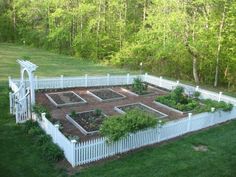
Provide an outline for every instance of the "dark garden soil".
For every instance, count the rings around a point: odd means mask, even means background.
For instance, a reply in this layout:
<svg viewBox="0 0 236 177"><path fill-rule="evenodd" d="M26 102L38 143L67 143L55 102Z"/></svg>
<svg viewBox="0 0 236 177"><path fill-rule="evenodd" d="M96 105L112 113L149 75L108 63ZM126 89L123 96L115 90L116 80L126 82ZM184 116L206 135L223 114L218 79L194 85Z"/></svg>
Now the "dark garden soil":
<svg viewBox="0 0 236 177"><path fill-rule="evenodd" d="M78 103L85 102L76 95L72 92L61 92L56 93L52 93L47 95L52 98L55 103L59 105L62 104Z"/></svg>
<svg viewBox="0 0 236 177"><path fill-rule="evenodd" d="M100 126L105 118L106 117L102 112L101 114L97 113L95 112L97 111L90 111L88 112L84 112L78 113L74 116L70 115L70 117L71 117L81 126L88 132L97 131L99 130Z"/></svg>
<svg viewBox="0 0 236 177"><path fill-rule="evenodd" d="M162 117L163 115L164 114L160 114L160 113L153 110L139 103L136 103L134 104L122 106L119 106L118 108L125 112L127 112L133 109L137 109L145 112L153 116L158 117Z"/></svg>
<svg viewBox="0 0 236 177"><path fill-rule="evenodd" d="M91 90L90 92L95 95L101 99L105 101L108 100L115 99L119 99L124 98L124 96L118 93L117 93L110 89L100 89L96 90Z"/></svg>
<svg viewBox="0 0 236 177"><path fill-rule="evenodd" d="M72 111L79 112L83 112L98 109L102 110L103 113L108 116L118 115L120 114L113 107L118 107L124 105L136 103L142 103L154 109L164 113L169 116L163 119L168 120L173 120L188 116L185 113L184 115L175 112L169 109L164 108L154 103L153 102L157 96L166 95L167 91L157 90L154 95L148 95L136 96L122 90L122 87L109 87L116 92L121 94L125 96L125 98L111 101L107 102L106 101L102 102L100 101L92 95L87 93L88 89L89 90L101 89L101 87L87 88L77 88L50 90L41 90L36 93L36 103L41 104L48 108L54 121L59 121L63 126L62 132L66 135L75 135L80 137L80 141L84 141L96 138L100 135L97 133L89 135L85 135L76 127L66 119L66 115L71 113ZM64 91L72 91L81 96L85 101L86 99L87 104L73 104L75 105L57 107L46 97L45 93L50 93L61 92ZM107 86L102 88L108 88Z"/></svg>

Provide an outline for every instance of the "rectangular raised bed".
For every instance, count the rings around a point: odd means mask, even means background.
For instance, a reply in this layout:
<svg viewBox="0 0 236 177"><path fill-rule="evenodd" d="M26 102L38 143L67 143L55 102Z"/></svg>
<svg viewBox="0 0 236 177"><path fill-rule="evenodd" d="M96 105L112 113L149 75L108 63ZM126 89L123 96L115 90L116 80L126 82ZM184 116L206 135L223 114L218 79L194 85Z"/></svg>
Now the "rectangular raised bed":
<svg viewBox="0 0 236 177"><path fill-rule="evenodd" d="M147 96L152 95L159 94L158 91L161 92L165 92L167 91L163 91L150 85L148 85L147 89L148 90L143 93L144 94L139 94L135 92L132 90L132 86L122 87L121 90L135 96Z"/></svg>
<svg viewBox="0 0 236 177"><path fill-rule="evenodd" d="M45 94L50 101L57 107L65 106L70 105L85 103L86 103L86 100L85 100L79 96L79 95L72 91L65 91L67 92L63 92L47 93Z"/></svg>
<svg viewBox="0 0 236 177"><path fill-rule="evenodd" d="M142 103L134 103L132 104L123 105L119 106L116 106L114 109L118 112L122 114L125 114L128 110L133 109L139 109L155 116L159 118L164 118L168 116L167 114L161 112L146 105Z"/></svg>
<svg viewBox="0 0 236 177"><path fill-rule="evenodd" d="M154 101L154 103L160 106L173 111L181 114L186 114L192 111L181 111L166 105L156 101Z"/></svg>
<svg viewBox="0 0 236 177"><path fill-rule="evenodd" d="M100 101L111 101L125 98L126 96L113 90L109 88L103 88L105 89L101 89L91 90L87 91L87 93L93 96Z"/></svg>
<svg viewBox="0 0 236 177"><path fill-rule="evenodd" d="M99 128L102 122L102 121L108 116L103 113L98 117L94 117L96 116L94 114L95 110L89 110L91 111L78 112L76 113L76 117L72 118L73 117L69 114L66 115L67 120L68 120L75 126L84 134L86 135L90 135L98 132L99 130ZM91 120L92 118L93 120L93 121ZM92 126L93 125L95 126Z"/></svg>

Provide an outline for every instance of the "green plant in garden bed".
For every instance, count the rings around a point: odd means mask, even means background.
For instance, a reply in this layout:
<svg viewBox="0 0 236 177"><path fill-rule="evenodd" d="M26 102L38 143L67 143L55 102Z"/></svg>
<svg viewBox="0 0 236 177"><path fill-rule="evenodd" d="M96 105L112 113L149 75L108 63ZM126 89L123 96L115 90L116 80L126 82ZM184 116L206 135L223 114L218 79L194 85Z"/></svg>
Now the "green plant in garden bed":
<svg viewBox="0 0 236 177"><path fill-rule="evenodd" d="M46 117L47 119L51 119L51 116L48 109L42 105L40 104L35 104L33 107L33 112L37 114L38 117L41 117L41 113L46 113Z"/></svg>
<svg viewBox="0 0 236 177"><path fill-rule="evenodd" d="M191 98L185 95L184 92L184 88L182 87L176 87L169 95L161 96L156 98L156 101L171 107L181 111L191 111L193 110L200 105L198 98L201 95L197 95L196 94L197 98Z"/></svg>
<svg viewBox="0 0 236 177"><path fill-rule="evenodd" d="M230 111L232 110L233 106L232 104L228 104L222 101L220 101L220 102L209 99L205 99L199 100L200 92L195 92L193 95L193 97L188 97L188 96L184 94L184 88L180 87L178 87L172 91L169 95L157 97L156 100L156 101L181 111L188 112L186 111L191 111L197 113L206 112L210 112L212 107L213 107L217 110Z"/></svg>
<svg viewBox="0 0 236 177"><path fill-rule="evenodd" d="M107 137L109 142L116 141L122 138L122 137L126 137L129 133L133 133L150 127L154 127L158 124L158 120L157 118L137 109L132 109L134 110L131 110L125 114L124 115L116 116L111 117L104 120L100 128L100 132L103 136Z"/></svg>
<svg viewBox="0 0 236 177"><path fill-rule="evenodd" d="M201 100L201 101L203 105L199 106L194 109L194 112L198 113L205 112L210 112L212 107L216 108L215 109L215 110L230 111L233 109L233 105L222 101L219 102L214 100L208 99L204 99L206 100Z"/></svg>
<svg viewBox="0 0 236 177"><path fill-rule="evenodd" d="M134 79L132 86L132 91L133 91L138 94L140 95L144 94L147 90L147 84L143 83L142 79L139 77L138 77Z"/></svg>

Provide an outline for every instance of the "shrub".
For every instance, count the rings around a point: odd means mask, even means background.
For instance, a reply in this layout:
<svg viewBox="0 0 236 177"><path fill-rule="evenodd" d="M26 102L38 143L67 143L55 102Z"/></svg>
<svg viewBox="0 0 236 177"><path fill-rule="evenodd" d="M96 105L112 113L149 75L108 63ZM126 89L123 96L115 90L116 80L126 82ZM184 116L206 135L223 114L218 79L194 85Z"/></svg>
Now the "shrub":
<svg viewBox="0 0 236 177"><path fill-rule="evenodd" d="M62 150L55 144L54 145L50 136L45 134L43 130L39 127L37 122L34 122L30 120L21 125L22 126L24 131L33 137L37 146L42 152L42 154L46 159L54 161L57 161L63 158L64 155Z"/></svg>
<svg viewBox="0 0 236 177"><path fill-rule="evenodd" d="M175 88L170 94L170 99L176 101L174 102L184 104L188 103L187 97L184 95L184 88L179 86Z"/></svg>
<svg viewBox="0 0 236 177"><path fill-rule="evenodd" d="M143 83L142 79L138 77L134 79L132 86L132 90L136 93L140 95L144 93L147 89L147 85Z"/></svg>
<svg viewBox="0 0 236 177"><path fill-rule="evenodd" d="M27 134L28 132L32 127L36 127L38 125L37 122L31 121L33 120L29 120L27 121L23 124L22 125L23 129Z"/></svg>
<svg viewBox="0 0 236 177"><path fill-rule="evenodd" d="M211 109L211 107L213 107L217 110L220 110L218 109L225 111L231 111L233 107L233 105L231 104L229 104L223 101L218 102L218 101L213 100L209 99L204 99L206 100L203 100L204 105L208 110L209 112Z"/></svg>
<svg viewBox="0 0 236 177"><path fill-rule="evenodd" d="M199 99L199 98L201 94L200 92L196 91L195 91L193 95L194 98Z"/></svg>
<svg viewBox="0 0 236 177"><path fill-rule="evenodd" d="M56 145L50 142L43 144L41 147L43 157L48 160L53 161L57 161L61 160L64 156L63 151Z"/></svg>
<svg viewBox="0 0 236 177"><path fill-rule="evenodd" d="M28 131L27 133L30 135L35 136L43 134L43 132L39 127L35 126L36 127L31 127Z"/></svg>
<svg viewBox="0 0 236 177"><path fill-rule="evenodd" d="M51 142L52 140L51 136L43 134L42 134L38 136L36 140L36 144L39 146L43 146L41 145Z"/></svg>
<svg viewBox="0 0 236 177"><path fill-rule="evenodd" d="M46 113L46 117L47 119L51 119L51 116L47 108L42 105L38 104L35 104L33 107L33 112L35 112L38 117L41 117L41 113Z"/></svg>
<svg viewBox="0 0 236 177"><path fill-rule="evenodd" d="M143 129L156 126L158 122L158 119L144 112L137 109L134 109L129 111L124 115L111 117L104 120L100 128L100 132L102 135L107 137L109 142L114 141L116 141L126 136L130 133L133 133Z"/></svg>

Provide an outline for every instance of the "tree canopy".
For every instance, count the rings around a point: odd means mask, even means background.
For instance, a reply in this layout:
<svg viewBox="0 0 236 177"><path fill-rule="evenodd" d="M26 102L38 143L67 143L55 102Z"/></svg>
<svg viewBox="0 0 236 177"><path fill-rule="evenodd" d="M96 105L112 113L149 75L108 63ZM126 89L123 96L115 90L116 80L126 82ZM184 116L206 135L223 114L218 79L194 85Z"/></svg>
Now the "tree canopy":
<svg viewBox="0 0 236 177"><path fill-rule="evenodd" d="M233 89L236 85L236 1L234 0L118 0L0 0L0 41L5 42L13 42L45 48L69 55L75 55L88 60L105 60L111 64L138 69L140 62L143 62L144 69L152 73L182 79L193 80L197 83L204 83L216 86L223 85Z"/></svg>

